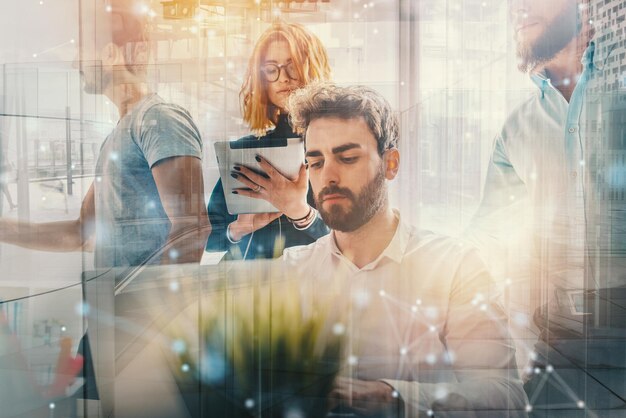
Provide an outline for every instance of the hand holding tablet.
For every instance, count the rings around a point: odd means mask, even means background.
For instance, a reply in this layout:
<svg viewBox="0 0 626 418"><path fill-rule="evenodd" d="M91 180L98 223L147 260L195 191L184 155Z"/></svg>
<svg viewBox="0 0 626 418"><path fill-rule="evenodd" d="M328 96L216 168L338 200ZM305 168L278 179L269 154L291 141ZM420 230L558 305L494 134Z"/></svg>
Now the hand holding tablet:
<svg viewBox="0 0 626 418"><path fill-rule="evenodd" d="M304 164L304 146L301 138L291 138L260 141L216 142L215 147L228 210L232 214L271 213L282 213L291 218L297 219L307 215L309 208L306 198L308 189L308 173Z"/></svg>

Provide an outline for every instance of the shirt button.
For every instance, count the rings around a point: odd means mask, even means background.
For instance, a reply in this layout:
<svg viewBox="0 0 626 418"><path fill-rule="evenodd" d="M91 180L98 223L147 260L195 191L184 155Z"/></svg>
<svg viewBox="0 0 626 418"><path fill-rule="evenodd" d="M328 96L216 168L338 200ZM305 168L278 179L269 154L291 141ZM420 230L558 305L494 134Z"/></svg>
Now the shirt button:
<svg viewBox="0 0 626 418"><path fill-rule="evenodd" d="M573 133L576 132L577 128L576 130L576 127L571 127L568 129L569 133Z"/></svg>

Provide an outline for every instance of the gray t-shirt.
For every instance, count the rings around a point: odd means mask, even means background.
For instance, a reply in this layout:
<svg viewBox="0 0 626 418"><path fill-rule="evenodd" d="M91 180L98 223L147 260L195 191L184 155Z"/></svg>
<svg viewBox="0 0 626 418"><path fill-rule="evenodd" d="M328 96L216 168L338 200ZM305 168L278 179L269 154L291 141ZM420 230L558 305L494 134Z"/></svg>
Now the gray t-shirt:
<svg viewBox="0 0 626 418"><path fill-rule="evenodd" d="M151 169L157 162L170 157L185 156L202 157L202 143L200 133L188 112L179 106L166 103L157 94L151 94L138 103L130 113L124 116L102 145L96 167L95 192L96 237L95 267L114 267L139 265L147 261L154 263L159 261L160 257L148 259L166 243L171 224L162 205Z"/></svg>

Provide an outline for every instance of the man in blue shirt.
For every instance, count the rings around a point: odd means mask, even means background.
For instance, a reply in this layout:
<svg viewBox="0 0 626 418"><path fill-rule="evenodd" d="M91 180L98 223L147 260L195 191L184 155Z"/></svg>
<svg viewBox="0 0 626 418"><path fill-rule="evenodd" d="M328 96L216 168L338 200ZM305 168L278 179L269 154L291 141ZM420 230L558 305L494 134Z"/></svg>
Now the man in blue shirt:
<svg viewBox="0 0 626 418"><path fill-rule="evenodd" d="M624 364L626 360L625 349L624 293L626 282L626 238L623 233L625 217L623 169L624 135L621 131L626 111L624 91L614 76L618 58L623 52L623 44L613 26L602 27L600 17L615 13L617 2L562 0L510 0L509 7L517 48L519 69L529 74L538 89L510 114L497 137L488 170L483 199L470 230L470 237L492 257L497 250L492 244L506 240L525 212L530 215L532 235L531 278L521 284L527 298L526 306L537 327L538 341L527 348L533 361L526 386L530 401L529 410L548 408L550 417L557 414L556 409L570 409L565 416L573 416L571 409L610 409L624 407L626 398Z"/></svg>

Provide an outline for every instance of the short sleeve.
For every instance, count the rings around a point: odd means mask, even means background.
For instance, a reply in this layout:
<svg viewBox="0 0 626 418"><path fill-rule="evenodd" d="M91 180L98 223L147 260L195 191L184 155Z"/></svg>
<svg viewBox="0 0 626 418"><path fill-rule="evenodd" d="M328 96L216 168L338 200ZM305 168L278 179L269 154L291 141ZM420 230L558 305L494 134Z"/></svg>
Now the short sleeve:
<svg viewBox="0 0 626 418"><path fill-rule="evenodd" d="M174 157L189 156L202 159L202 142L200 134L190 115L183 109L175 105L167 104L158 104L148 108L141 121L138 143L150 167L152 167L158 162L164 159Z"/></svg>

